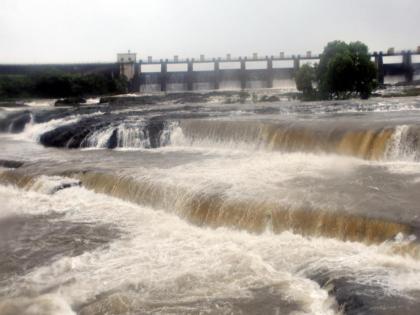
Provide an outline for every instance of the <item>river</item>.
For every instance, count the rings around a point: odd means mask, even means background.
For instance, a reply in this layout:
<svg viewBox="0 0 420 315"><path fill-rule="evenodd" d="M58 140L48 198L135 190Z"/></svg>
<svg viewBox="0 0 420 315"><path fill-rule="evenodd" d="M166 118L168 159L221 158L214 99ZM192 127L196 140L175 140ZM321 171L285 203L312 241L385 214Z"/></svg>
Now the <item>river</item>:
<svg viewBox="0 0 420 315"><path fill-rule="evenodd" d="M28 314L306 314L419 314L420 303L420 98L402 98L317 102L280 101L276 102L226 102L220 99L214 101L187 103L176 101L90 104L76 108L37 106L0 110L0 315Z"/></svg>

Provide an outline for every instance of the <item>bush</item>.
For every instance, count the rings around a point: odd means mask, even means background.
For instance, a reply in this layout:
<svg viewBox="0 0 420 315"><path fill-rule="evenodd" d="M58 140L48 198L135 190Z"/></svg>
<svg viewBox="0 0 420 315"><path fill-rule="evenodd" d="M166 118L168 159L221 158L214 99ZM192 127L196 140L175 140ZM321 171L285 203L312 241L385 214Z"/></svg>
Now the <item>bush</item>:
<svg viewBox="0 0 420 315"><path fill-rule="evenodd" d="M302 92L304 96L309 96L313 94L314 92L313 83L315 80L315 69L311 66L308 64L304 64L297 72L295 75L295 78L297 89Z"/></svg>
<svg viewBox="0 0 420 315"><path fill-rule="evenodd" d="M317 77L319 92L324 98L346 98L354 94L356 94L363 98L368 98L371 94L373 90L377 85L377 70L375 64L370 60L370 56L368 52L368 48L365 44L358 42L347 44L341 41L335 41L329 43L325 48L321 56L319 65L317 69Z"/></svg>

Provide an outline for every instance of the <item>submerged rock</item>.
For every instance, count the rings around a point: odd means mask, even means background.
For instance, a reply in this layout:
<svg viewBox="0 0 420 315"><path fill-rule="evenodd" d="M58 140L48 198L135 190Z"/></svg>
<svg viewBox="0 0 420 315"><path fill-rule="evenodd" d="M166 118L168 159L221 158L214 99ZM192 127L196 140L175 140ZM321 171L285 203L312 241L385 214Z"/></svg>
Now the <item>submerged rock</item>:
<svg viewBox="0 0 420 315"><path fill-rule="evenodd" d="M110 104L119 106L120 105L139 105L152 104L160 97L158 96L108 96L106 97L101 97L99 103L100 104Z"/></svg>
<svg viewBox="0 0 420 315"><path fill-rule="evenodd" d="M365 283L355 278L343 276L335 275L330 271L324 270L320 270L318 274L308 275L312 280L317 282L321 287L328 291L329 295L333 297L336 301L343 313L347 315L393 315L401 312L407 315L413 315L418 314L418 310L420 305L418 298L420 292L416 291L407 292L407 295L392 294L391 292L387 292L380 283L370 282L372 283Z"/></svg>
<svg viewBox="0 0 420 315"><path fill-rule="evenodd" d="M0 107L11 108L16 108L27 107L29 106L25 104L21 101L17 101L13 102L11 101L9 102L0 102Z"/></svg>
<svg viewBox="0 0 420 315"><path fill-rule="evenodd" d="M17 168L21 167L24 163L25 162L10 160L0 160L0 167L11 168Z"/></svg>
<svg viewBox="0 0 420 315"><path fill-rule="evenodd" d="M74 123L61 126L43 133L39 139L40 143L46 146L55 147L77 148L96 147L112 149L122 146L128 146L148 148L156 148L161 146L161 137L166 125L166 121L158 117L145 121L141 120L130 123L124 123L124 119L126 118L126 114L122 115L105 114L86 118Z"/></svg>
<svg viewBox="0 0 420 315"><path fill-rule="evenodd" d="M97 130L109 125L110 124L109 117L102 117L91 117L83 119L75 123L61 126L55 129L45 132L47 133L42 134L39 140L42 145L56 147L79 148L84 147L84 140L88 138L91 134Z"/></svg>
<svg viewBox="0 0 420 315"><path fill-rule="evenodd" d="M54 106L78 106L81 104L85 104L86 102L87 101L83 98L79 97L71 97L73 98L68 98L60 99L56 101Z"/></svg>
<svg viewBox="0 0 420 315"><path fill-rule="evenodd" d="M73 181L69 182L66 182L61 184L57 186L52 189L51 188L50 194L53 194L61 190L73 187L76 187L81 186L81 182L79 181Z"/></svg>
<svg viewBox="0 0 420 315"><path fill-rule="evenodd" d="M98 224L82 222L75 222L63 220L64 214L55 213L51 213L46 215L30 215L12 216L0 219L0 258L0 286L4 285L6 280L15 275L21 275L26 273L37 267L50 264L64 256L74 257L97 248L105 245L121 236L122 232L115 226L108 224ZM37 240L42 235L42 241Z"/></svg>
<svg viewBox="0 0 420 315"><path fill-rule="evenodd" d="M0 132L4 132L17 133L24 131L25 125L31 121L31 114L29 111L25 110L25 111L14 112L7 115L7 117L3 119L0 119Z"/></svg>
<svg viewBox="0 0 420 315"><path fill-rule="evenodd" d="M277 96L273 95L269 96L267 95L263 95L260 99L259 101L262 102L276 102L280 101L280 98Z"/></svg>

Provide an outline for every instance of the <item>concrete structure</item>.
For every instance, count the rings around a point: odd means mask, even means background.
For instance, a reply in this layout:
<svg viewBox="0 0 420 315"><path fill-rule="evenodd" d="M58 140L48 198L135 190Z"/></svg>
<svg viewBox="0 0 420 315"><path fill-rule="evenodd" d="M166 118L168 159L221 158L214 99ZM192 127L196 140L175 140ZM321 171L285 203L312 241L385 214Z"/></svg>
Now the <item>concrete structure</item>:
<svg viewBox="0 0 420 315"><path fill-rule="evenodd" d="M146 60L139 60L140 85L136 91L140 90L140 86L149 85L159 85L161 91L168 91L168 84L181 84L185 90L193 90L195 85L207 84L210 89L219 89L222 82L229 81L238 81L238 85L241 89L245 89L249 87L248 81L263 81L262 86L269 88L273 87L274 80L279 79L288 79L293 78L293 74L299 67L300 61L298 56L293 59L285 57L281 58L272 56L260 57L254 53L253 58L241 57L233 58L229 53L224 59L220 58L206 59L202 54L198 60L174 58L173 60L152 60L150 57ZM294 66L289 68L277 68L273 65L275 60L294 61ZM173 65L186 65L186 70L168 71L168 64ZM248 69L247 66L250 62L256 62L266 65L260 69ZM194 64L205 64L210 65L210 70L194 70ZM143 72L142 69L149 66L161 66L156 68L161 70L157 72ZM238 69L226 68L222 68L221 64L238 65ZM316 56L312 56L307 59L314 59L319 58Z"/></svg>
<svg viewBox="0 0 420 315"><path fill-rule="evenodd" d="M403 52L402 65L403 70L406 81L407 82L413 82L414 70L412 62L412 53L409 51L405 51L407 52Z"/></svg>
<svg viewBox="0 0 420 315"><path fill-rule="evenodd" d="M134 79L137 74L138 76L138 70L136 66L137 65L136 54L129 51L128 53L121 53L117 54L117 61L120 67L120 75L124 76L130 81Z"/></svg>
<svg viewBox="0 0 420 315"><path fill-rule="evenodd" d="M203 54L198 60L174 58L174 60L154 61L150 59L140 62L140 85L144 85L150 82L159 82L162 91L167 91L167 85L176 82L184 87L185 90L193 90L195 85L199 83L207 83L211 86L210 89L219 89L222 82L236 80L242 90L249 87L248 81L261 81L263 86L267 88L272 88L274 80L283 79L293 79L294 75L299 69L302 63L310 61L315 62L319 61L319 56L313 55L311 51L307 51L303 58L299 55L287 56L283 53L280 53L279 57L272 56L260 57L254 52L251 58L245 57L239 57L235 58L228 54L225 59L219 58L205 59ZM397 52L392 48L386 53L382 52L371 54L378 68L378 80L381 84L385 84L385 77L390 76L404 76L407 82L413 81L415 72L420 72L420 63L413 63L412 58L413 53L409 51ZM167 68L167 64L182 64L187 65L187 71L175 71L168 73ZM141 69L144 66L156 65L161 64L161 69L160 73L143 73ZM214 68L206 71L194 71L194 65L199 63L213 64ZM247 63L256 62L265 63L264 67L260 69L247 69ZM222 69L220 65L223 64L238 64L237 69ZM402 62L383 62L389 57L397 57L402 57ZM289 62L290 66L280 67L276 67L274 63L278 61ZM417 51L415 55L420 55Z"/></svg>

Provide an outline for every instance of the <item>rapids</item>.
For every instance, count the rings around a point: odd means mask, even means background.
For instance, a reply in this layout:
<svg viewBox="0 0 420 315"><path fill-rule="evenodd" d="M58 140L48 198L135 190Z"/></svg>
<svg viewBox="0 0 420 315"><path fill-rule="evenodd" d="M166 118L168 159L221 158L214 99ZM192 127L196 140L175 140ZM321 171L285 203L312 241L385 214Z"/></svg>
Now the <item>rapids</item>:
<svg viewBox="0 0 420 315"><path fill-rule="evenodd" d="M114 102L89 105L78 108L28 107L0 112L0 240L0 314L221 314L394 314L399 312L416 315L420 307L420 136L420 98L382 99L303 103L291 101L227 104L223 101L186 104L180 101L148 103L134 99L128 103Z"/></svg>

